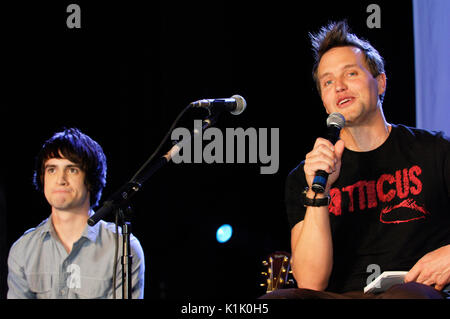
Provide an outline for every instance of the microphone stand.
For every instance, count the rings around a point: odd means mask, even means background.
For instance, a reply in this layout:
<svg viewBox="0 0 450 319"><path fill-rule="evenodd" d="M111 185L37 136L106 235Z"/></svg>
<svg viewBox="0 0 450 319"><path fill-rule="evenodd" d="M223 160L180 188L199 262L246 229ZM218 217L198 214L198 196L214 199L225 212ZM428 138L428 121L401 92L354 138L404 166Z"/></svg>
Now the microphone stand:
<svg viewBox="0 0 450 319"><path fill-rule="evenodd" d="M132 263L132 258L130 246L131 222L123 222L122 230L123 240L123 244L122 267L122 299L132 299L132 275L131 277L132 269L131 270Z"/></svg>
<svg viewBox="0 0 450 319"><path fill-rule="evenodd" d="M122 271L122 299L132 299L132 271L131 267L132 263L132 258L130 245L131 223L126 221L125 222L124 211L121 207L117 207L119 208L114 209L116 218L115 222L117 227L119 224L119 218L122 229L122 255L121 259ZM116 299L116 276L117 270L116 266L117 262L117 255L118 243L116 240L116 250L114 259L113 292L113 299ZM131 206L125 209L128 213L132 213ZM118 240L118 237L115 238ZM117 231L116 237L118 233Z"/></svg>
<svg viewBox="0 0 450 319"><path fill-rule="evenodd" d="M132 197L141 189L143 184L157 171L166 164L185 146L190 142L191 138L175 144L166 154L162 156L149 166L150 163L146 163L139 171L136 177L134 177L120 188L107 199L99 210L88 219L88 225L93 226L99 221L113 211L123 216L122 211L122 207L128 207L128 210L131 210L128 205ZM122 265L122 299L132 299L132 282L131 273L132 259L130 243L131 223L123 220L122 224L123 248L121 261ZM209 116L203 122L202 131L215 124L220 114L225 108L221 106L209 108ZM200 133L195 130L191 130L191 135ZM117 288L113 287L114 291ZM189 105L185 110L191 106Z"/></svg>

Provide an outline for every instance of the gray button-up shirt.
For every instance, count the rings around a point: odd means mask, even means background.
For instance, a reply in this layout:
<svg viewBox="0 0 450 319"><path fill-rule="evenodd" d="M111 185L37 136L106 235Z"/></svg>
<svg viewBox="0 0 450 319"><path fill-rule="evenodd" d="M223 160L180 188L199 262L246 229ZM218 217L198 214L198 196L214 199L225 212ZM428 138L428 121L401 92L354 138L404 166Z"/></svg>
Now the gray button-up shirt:
<svg viewBox="0 0 450 319"><path fill-rule="evenodd" d="M100 221L92 227L87 225L80 239L74 243L70 255L66 251L55 232L51 219L48 218L35 228L29 230L13 244L10 250L8 260L8 291L7 298L46 299L58 299L71 298L78 299L113 298L113 273L116 235L115 224ZM143 298L144 288L144 275L145 267L143 250L137 238L131 235L130 241L132 260L132 299ZM122 254L122 235L120 235L118 243L116 287L116 298L122 298L122 266L120 261Z"/></svg>

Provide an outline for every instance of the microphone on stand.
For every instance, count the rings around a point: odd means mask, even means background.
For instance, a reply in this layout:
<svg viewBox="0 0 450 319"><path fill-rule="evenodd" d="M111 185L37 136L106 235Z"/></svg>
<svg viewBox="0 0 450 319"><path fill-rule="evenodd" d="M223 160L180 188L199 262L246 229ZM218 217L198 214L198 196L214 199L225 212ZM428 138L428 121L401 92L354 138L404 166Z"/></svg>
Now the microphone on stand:
<svg viewBox="0 0 450 319"><path fill-rule="evenodd" d="M246 101L242 96L238 95L234 95L230 98L208 99L204 99L200 100L190 103L191 107L201 108L205 108L210 109L214 106L222 106L232 114L237 115L241 114L245 109L247 105Z"/></svg>
<svg viewBox="0 0 450 319"><path fill-rule="evenodd" d="M190 103L176 119L168 133L160 144L157 149L143 165L131 180L123 186L106 200L101 208L88 219L88 226L94 226L100 220L105 217L118 207L124 206L129 202L130 198L136 194L142 187L145 181L151 177L158 170L171 160L173 156L179 152L182 146L177 143L164 155L152 162L153 159L157 154L181 116L189 107L206 108L210 112L210 116L204 120L203 130L214 124L221 111L227 110L234 115L239 115L244 111L247 105L246 101L241 95L234 95L230 98L210 99L204 99ZM188 141L184 141L186 144Z"/></svg>

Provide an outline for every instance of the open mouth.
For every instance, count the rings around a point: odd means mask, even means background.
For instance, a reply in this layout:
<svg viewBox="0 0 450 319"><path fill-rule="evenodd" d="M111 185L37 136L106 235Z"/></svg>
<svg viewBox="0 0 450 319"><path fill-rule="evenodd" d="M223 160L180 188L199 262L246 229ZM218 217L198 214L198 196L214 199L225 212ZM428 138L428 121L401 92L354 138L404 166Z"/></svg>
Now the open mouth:
<svg viewBox="0 0 450 319"><path fill-rule="evenodd" d="M338 107L343 108L341 107L345 107L351 104L352 104L355 99L354 97L345 97L338 99L337 103L336 103Z"/></svg>
<svg viewBox="0 0 450 319"><path fill-rule="evenodd" d="M406 199L397 205L385 207L380 214L380 222L387 224L395 224L404 223L426 218L426 216L430 214L426 209L416 204L416 202L412 199Z"/></svg>

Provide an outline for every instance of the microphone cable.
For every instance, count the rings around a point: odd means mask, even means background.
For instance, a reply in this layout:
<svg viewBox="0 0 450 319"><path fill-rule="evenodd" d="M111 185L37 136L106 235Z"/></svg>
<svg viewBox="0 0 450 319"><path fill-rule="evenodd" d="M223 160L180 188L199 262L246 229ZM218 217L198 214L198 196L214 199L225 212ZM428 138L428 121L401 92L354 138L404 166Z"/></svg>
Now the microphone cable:
<svg viewBox="0 0 450 319"><path fill-rule="evenodd" d="M153 153L141 167L131 179L130 182L135 182L138 176L154 158L160 151L162 147L166 142L174 128L177 124L186 111L190 108L191 108L191 104L190 104L184 108L178 115L174 121L166 134L155 151Z"/></svg>
<svg viewBox="0 0 450 319"><path fill-rule="evenodd" d="M131 179L130 182L134 182L139 175L154 158L160 151L162 147L166 142L174 128L187 110L193 106L190 104L184 108L178 115L170 127L168 131L161 142L157 148ZM118 230L119 216L123 223L124 220L124 216L120 208L116 213L115 220L115 231L116 229L115 244L114 260L113 269L113 299L116 299L117 269L117 265L120 261L118 259L119 237L119 228Z"/></svg>

